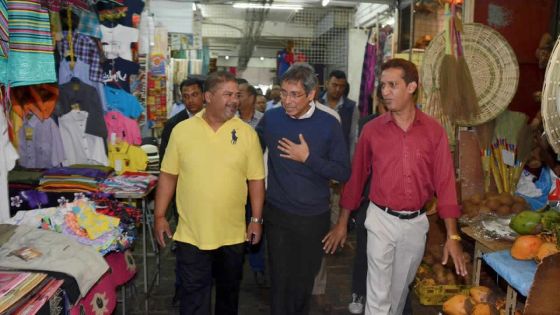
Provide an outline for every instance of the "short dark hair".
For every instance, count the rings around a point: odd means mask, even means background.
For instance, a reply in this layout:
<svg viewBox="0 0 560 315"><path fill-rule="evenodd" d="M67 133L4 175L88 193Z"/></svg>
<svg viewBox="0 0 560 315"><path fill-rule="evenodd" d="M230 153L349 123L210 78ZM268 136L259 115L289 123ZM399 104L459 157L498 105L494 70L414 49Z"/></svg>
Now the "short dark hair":
<svg viewBox="0 0 560 315"><path fill-rule="evenodd" d="M216 89L216 87L220 84L227 82L234 82L238 83L234 75L228 72L222 71L217 71L219 72L214 72L209 75L204 84L204 91L206 92L210 92Z"/></svg>
<svg viewBox="0 0 560 315"><path fill-rule="evenodd" d="M253 86L247 82L243 83L240 83L240 85L246 85L247 87L248 94L256 97L258 95L257 91L254 86Z"/></svg>
<svg viewBox="0 0 560 315"><path fill-rule="evenodd" d="M342 79L347 80L347 77L345 72L341 70L334 70L330 72L328 77L329 79L333 77L335 77L337 79Z"/></svg>
<svg viewBox="0 0 560 315"><path fill-rule="evenodd" d="M291 82L301 82L304 87L306 94L311 93L315 88L318 83L317 77L315 74L315 70L307 63L295 63L284 73L281 79L281 83L286 81Z"/></svg>
<svg viewBox="0 0 560 315"><path fill-rule="evenodd" d="M244 84L248 84L248 81L246 79L242 78L237 78L236 80L239 85Z"/></svg>
<svg viewBox="0 0 560 315"><path fill-rule="evenodd" d="M407 60L399 58L395 58L389 60L382 64L381 68L381 72L391 68L397 68L403 70L403 78L407 85L410 83L415 82L418 84L419 80L418 70L415 64Z"/></svg>
<svg viewBox="0 0 560 315"><path fill-rule="evenodd" d="M203 89L203 84L201 80L194 78L189 78L185 80L183 80L180 84L180 91L182 91L183 87L185 87L195 85L199 86L199 87L202 93Z"/></svg>

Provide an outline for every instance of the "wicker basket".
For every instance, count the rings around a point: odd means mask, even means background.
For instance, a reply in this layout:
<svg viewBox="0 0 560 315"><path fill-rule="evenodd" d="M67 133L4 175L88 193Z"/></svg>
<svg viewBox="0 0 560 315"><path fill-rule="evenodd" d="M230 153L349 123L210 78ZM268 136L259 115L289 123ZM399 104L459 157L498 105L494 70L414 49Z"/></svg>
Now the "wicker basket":
<svg viewBox="0 0 560 315"><path fill-rule="evenodd" d="M458 125L471 126L479 125L496 117L507 108L516 92L519 78L519 67L515 54L509 44L498 32L487 26L477 23L463 24L464 30L462 37L464 55L470 70L480 109L479 114L469 121L458 121ZM444 55L445 41L444 33L440 33L431 42L425 52L421 72L421 83L427 95L439 89L438 83L441 63Z"/></svg>
<svg viewBox="0 0 560 315"><path fill-rule="evenodd" d="M560 71L560 40L557 40L547 66L541 99L541 114L543 119L545 132L551 146L557 154L560 154Z"/></svg>

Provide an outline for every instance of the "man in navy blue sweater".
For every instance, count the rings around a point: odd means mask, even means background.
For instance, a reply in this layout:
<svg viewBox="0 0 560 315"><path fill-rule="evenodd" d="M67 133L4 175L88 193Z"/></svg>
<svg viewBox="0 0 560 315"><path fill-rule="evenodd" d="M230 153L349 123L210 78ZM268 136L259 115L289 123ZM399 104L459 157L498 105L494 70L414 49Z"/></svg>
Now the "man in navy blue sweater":
<svg viewBox="0 0 560 315"><path fill-rule="evenodd" d="M322 240L329 231L330 223L330 199L329 180L344 182L350 177L349 154L340 124L332 115L317 109L314 102L317 80L313 68L306 64L294 64L281 78L281 106L267 111L256 128L264 148L268 148L268 184L264 217L268 242L272 293L271 315L305 314L309 312L310 299L314 278L320 267L323 251Z"/></svg>

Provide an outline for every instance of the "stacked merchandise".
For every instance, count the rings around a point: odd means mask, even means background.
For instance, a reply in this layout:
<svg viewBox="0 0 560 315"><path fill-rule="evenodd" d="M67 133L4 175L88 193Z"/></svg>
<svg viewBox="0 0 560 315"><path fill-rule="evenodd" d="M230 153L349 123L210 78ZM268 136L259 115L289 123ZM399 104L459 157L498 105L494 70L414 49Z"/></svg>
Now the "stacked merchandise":
<svg viewBox="0 0 560 315"><path fill-rule="evenodd" d="M121 175L112 177L105 180L100 186L101 190L107 193L143 193L147 191L152 187L154 187L157 181L157 177L156 176L144 173L127 172Z"/></svg>
<svg viewBox="0 0 560 315"><path fill-rule="evenodd" d="M75 167L60 167L56 168L47 169L40 180L38 190L43 191L70 192L94 192L98 191L98 182L103 180L110 174L112 173L112 169L107 167L101 168Z"/></svg>
<svg viewBox="0 0 560 315"><path fill-rule="evenodd" d="M50 278L44 273L17 272L7 271L0 271L0 313L5 314L35 314L44 308L47 310L51 307L49 301L54 300L55 309L61 310L62 306L56 306L61 303L60 290L63 281Z"/></svg>
<svg viewBox="0 0 560 315"><path fill-rule="evenodd" d="M95 8L91 8L85 1L78 0L70 2L29 0L24 3L7 4L10 17L7 22L6 37L10 44L0 48L0 82L10 86L9 99L2 99L2 103L13 106L6 106L10 139L20 156L19 165L28 168L48 168L78 164L101 165L116 167L118 172L126 170L144 170L147 158L137 146L141 144L140 128L137 121L143 114L144 108L130 92L131 79L139 74L135 44L139 38L139 32L136 28L145 3L141 0L113 1L98 1ZM24 34L17 29L18 25L29 25L29 34ZM89 182L78 191L94 191L93 183ZM45 184L58 183L56 179L47 179ZM42 41L48 41L49 45L43 50ZM35 44L25 46L29 38ZM25 77L19 67L29 74ZM127 144L121 148L120 142Z"/></svg>
<svg viewBox="0 0 560 315"><path fill-rule="evenodd" d="M103 254L113 251L123 251L129 248L136 236L134 227L140 221L140 214L136 209L106 200L101 207L102 211L96 211L96 202L85 199L79 199L73 202L66 203L58 207L21 211L11 218L7 223L18 225L23 224L61 233L82 244L90 247ZM125 222L120 222L122 217Z"/></svg>

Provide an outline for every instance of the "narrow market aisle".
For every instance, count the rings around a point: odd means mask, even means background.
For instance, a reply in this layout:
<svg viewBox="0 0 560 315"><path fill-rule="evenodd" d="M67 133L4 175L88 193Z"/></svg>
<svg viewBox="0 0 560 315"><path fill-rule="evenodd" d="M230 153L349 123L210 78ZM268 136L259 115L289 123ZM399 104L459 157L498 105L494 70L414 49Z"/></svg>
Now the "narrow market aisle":
<svg viewBox="0 0 560 315"><path fill-rule="evenodd" d="M355 242L355 235L350 233L348 242L345 248L332 255L327 256L328 279L325 299L326 305L319 305L315 299L311 307L311 315L329 314L334 315L343 315L349 314L347 307L351 293L351 268L354 254ZM175 272L175 258L168 245L161 254L161 281L159 286L154 286L149 301L148 315L179 314L178 307L173 307L171 302L174 294ZM259 287L256 283L246 258L241 289L239 315L246 315L269 314L269 287ZM134 288L129 287L128 292L136 291L135 296L127 297L126 314L144 314L144 303L141 250L141 240L136 245L135 255L138 273L133 283ZM417 300L414 296L412 302L413 315L423 315L438 314L439 308L424 307L418 304ZM152 276L155 271L155 259L151 256L148 260L148 275ZM120 303L117 307L116 314L123 314Z"/></svg>

